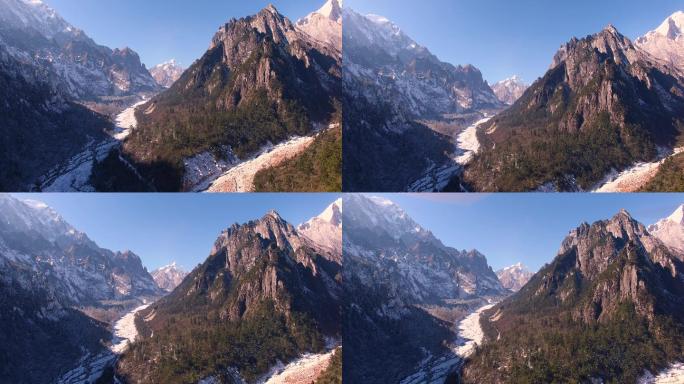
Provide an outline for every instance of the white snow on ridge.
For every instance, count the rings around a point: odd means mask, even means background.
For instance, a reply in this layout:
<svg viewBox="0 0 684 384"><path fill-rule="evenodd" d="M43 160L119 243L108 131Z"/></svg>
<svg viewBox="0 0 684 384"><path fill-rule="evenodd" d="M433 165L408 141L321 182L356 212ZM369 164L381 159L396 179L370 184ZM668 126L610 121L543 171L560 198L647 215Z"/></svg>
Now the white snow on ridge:
<svg viewBox="0 0 684 384"><path fill-rule="evenodd" d="M468 316L458 324L459 346L454 349L454 352L459 356L463 358L468 358L474 353L477 346L482 344L485 336L480 324L480 318L483 312L494 307L495 304L489 304L480 308L476 311Z"/></svg>
<svg viewBox="0 0 684 384"><path fill-rule="evenodd" d="M137 328L135 324L135 318L136 314L150 306L152 304L145 304L136 308L117 321L114 326L114 337L113 344L110 348L112 352L119 354L123 353L136 338L138 334Z"/></svg>
<svg viewBox="0 0 684 384"><path fill-rule="evenodd" d="M115 148L130 134L131 130L137 127L137 120L135 117L135 109L146 102L145 98L122 111L115 119L116 125L112 136L98 143L92 142L87 145L83 151L75 155L64 164L58 165L41 178L41 191L46 192L96 192L89 182L93 167L96 161L102 161L107 157L111 150ZM133 171L137 173L134 168Z"/></svg>
<svg viewBox="0 0 684 384"><path fill-rule="evenodd" d="M294 137L289 140L274 146L271 144L264 147L256 156L233 167L219 177L209 183L209 187L205 188L202 184L193 190L200 191L204 189L208 192L249 192L253 191L253 183L255 175L260 171L277 165L298 155L311 145L315 139L315 136L307 136L303 137Z"/></svg>
<svg viewBox="0 0 684 384"><path fill-rule="evenodd" d="M57 384L89 384L93 383L100 378L106 369L116 363L118 356L126 350L130 343L134 341L138 334L135 324L135 315L152 304L145 304L134 309L126 314L114 324L114 333L111 346L109 350L96 355L87 354L82 358L77 367L67 372L57 380Z"/></svg>
<svg viewBox="0 0 684 384"><path fill-rule="evenodd" d="M115 134L112 136L116 139L120 141L124 140L130 134L133 129L137 128L137 120L135 116L135 111L137 107L146 103L148 99L144 98L142 100L134 104L130 107L126 109L118 115L115 120L116 124Z"/></svg>
<svg viewBox="0 0 684 384"><path fill-rule="evenodd" d="M667 155L661 153L659 159L653 162L640 162L635 164L631 167L623 171L618 173L614 171L605 178L593 191L599 193L626 192L634 192L638 190L654 177L660 167L668 158L684 152L684 147L678 147L671 153Z"/></svg>
<svg viewBox="0 0 684 384"><path fill-rule="evenodd" d="M663 371L656 376L652 376L654 375L649 372L645 372L647 373L639 379L638 384L684 384L684 363L675 363L669 368Z"/></svg>
<svg viewBox="0 0 684 384"><path fill-rule="evenodd" d="M329 365L331 358L335 355L335 350L322 354L306 354L287 365L278 367L277 371L271 375L267 379L258 381L259 384L280 384L303 383L310 383L315 381Z"/></svg>
<svg viewBox="0 0 684 384"><path fill-rule="evenodd" d="M461 165L466 165L471 161L475 154L477 154L480 148L480 144L477 136L478 128L489 121L493 117L489 116L482 119L465 129L462 133L457 136L457 153L456 162Z"/></svg>

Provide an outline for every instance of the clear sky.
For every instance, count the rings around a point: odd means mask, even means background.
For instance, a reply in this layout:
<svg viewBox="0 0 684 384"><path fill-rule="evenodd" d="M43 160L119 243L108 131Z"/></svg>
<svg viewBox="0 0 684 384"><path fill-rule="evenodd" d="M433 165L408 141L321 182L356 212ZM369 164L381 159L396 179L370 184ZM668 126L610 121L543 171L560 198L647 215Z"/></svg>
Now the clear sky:
<svg viewBox="0 0 684 384"><path fill-rule="evenodd" d="M633 39L657 27L670 15L678 10L684 10L684 0L570 0L566 1L524 0L346 0L345 5L363 14L372 13L383 15L396 23L411 37L419 43L427 47L442 60L454 64L472 64L479 68L490 84L518 73L529 84L545 73L551 63L553 56L560 46L574 36L579 38L599 31L611 22L623 34Z"/></svg>
<svg viewBox="0 0 684 384"><path fill-rule="evenodd" d="M85 233L101 247L117 251L130 250L139 255L150 271L175 261L189 271L207 258L215 240L222 231L235 223L243 223L262 217L273 208L283 217L295 226L317 215L338 198L338 194L104 194L47 194L12 194L17 198L43 201L60 213L72 226Z"/></svg>
<svg viewBox="0 0 684 384"><path fill-rule="evenodd" d="M172 58L177 59L186 69L206 51L213 36L219 27L231 19L255 14L272 2L280 12L294 21L323 6L324 0L197 0L193 1L181 0L43 0L66 20L84 31L99 44L108 46L113 49L128 46L137 51L148 68Z"/></svg>
<svg viewBox="0 0 684 384"><path fill-rule="evenodd" d="M477 249L484 254L495 270L520 262L535 271L555 257L563 239L575 228L583 222L592 222L613 217L622 208L627 209L633 217L646 225L652 224L660 219L668 216L680 205L684 203L684 194L510 194L500 193L467 195L449 194L384 194L380 195L397 203L419 224L432 232L447 245L459 249Z"/></svg>

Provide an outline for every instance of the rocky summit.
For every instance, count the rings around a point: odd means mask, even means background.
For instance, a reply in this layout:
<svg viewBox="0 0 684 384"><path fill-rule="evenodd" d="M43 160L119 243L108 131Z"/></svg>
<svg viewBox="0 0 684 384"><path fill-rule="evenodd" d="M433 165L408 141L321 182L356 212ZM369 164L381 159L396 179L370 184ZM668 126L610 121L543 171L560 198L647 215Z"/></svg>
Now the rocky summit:
<svg viewBox="0 0 684 384"><path fill-rule="evenodd" d="M622 211L610 219L582 225L571 232L563 242L555 259L543 268L516 294L484 313L481 319L489 341L466 365L464 375L465 382L550 381L563 380L636 382L646 370L656 372L678 357L678 352L684 344L682 303L684 268L679 255L648 232L645 226L632 218L628 212Z"/></svg>
<svg viewBox="0 0 684 384"><path fill-rule="evenodd" d="M574 191L591 189L611 171L624 169L639 161L651 161L657 157L659 147L672 148L684 125L684 79L679 72L643 51L611 25L598 33L581 39L574 38L558 51L548 72L531 86L513 106L493 118L481 127L478 138L483 148L466 171L465 179L475 191L512 191L547 190Z"/></svg>

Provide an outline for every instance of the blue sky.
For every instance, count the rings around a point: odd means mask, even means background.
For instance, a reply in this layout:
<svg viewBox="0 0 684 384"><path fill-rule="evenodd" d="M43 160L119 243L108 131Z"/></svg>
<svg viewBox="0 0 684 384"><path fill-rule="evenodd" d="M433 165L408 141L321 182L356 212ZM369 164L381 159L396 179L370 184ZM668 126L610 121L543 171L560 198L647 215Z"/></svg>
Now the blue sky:
<svg viewBox="0 0 684 384"><path fill-rule="evenodd" d="M623 208L628 210L634 218L647 225L670 215L684 200L684 194L481 194L466 195L448 194L385 194L379 195L398 203L417 223L430 230L447 245L460 249L477 249L486 256L495 270L521 261L535 271L555 257L562 241L570 231L585 221L589 223L612 217Z"/></svg>
<svg viewBox="0 0 684 384"><path fill-rule="evenodd" d="M320 213L340 196L336 194L294 194L39 194L12 194L17 198L40 200L52 207L77 229L84 232L101 247L116 251L131 250L140 256L150 271L175 260L189 271L207 258L214 242L222 230L235 223L241 223L260 218L273 208L293 225L297 225Z"/></svg>
<svg viewBox="0 0 684 384"><path fill-rule="evenodd" d="M269 0L198 0L190 2L183 0L43 0L69 22L84 31L99 44L113 48L130 47L140 54L142 61L149 67L174 57L187 68L206 51L213 36L219 27L233 18L238 18L254 14L272 2L280 12L294 21L319 8L325 2L321 0Z"/></svg>
<svg viewBox="0 0 684 384"><path fill-rule="evenodd" d="M528 0L432 0L419 1L410 0L347 0L344 5L364 14L371 13L383 15L393 21L417 42L427 47L442 60L455 64L472 64L479 68L490 84L518 73L528 84L544 74L558 48L573 36L580 37L595 33L611 23L626 36L634 38L656 28L668 16L678 10L684 10L684 2L680 0L582 0L560 1Z"/></svg>

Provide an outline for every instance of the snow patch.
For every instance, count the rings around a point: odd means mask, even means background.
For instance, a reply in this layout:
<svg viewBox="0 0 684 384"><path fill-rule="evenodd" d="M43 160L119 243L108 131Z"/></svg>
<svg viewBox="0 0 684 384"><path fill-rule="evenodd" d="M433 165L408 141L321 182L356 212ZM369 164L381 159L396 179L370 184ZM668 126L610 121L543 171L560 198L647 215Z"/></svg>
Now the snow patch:
<svg viewBox="0 0 684 384"><path fill-rule="evenodd" d="M661 148L659 159L653 162L640 162L635 164L631 167L621 172L613 171L604 178L593 191L599 193L630 192L635 192L651 180L656 174L661 165L669 158L684 152L684 147L679 147L674 149L670 154L666 154Z"/></svg>

